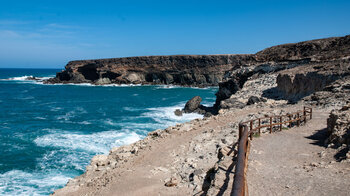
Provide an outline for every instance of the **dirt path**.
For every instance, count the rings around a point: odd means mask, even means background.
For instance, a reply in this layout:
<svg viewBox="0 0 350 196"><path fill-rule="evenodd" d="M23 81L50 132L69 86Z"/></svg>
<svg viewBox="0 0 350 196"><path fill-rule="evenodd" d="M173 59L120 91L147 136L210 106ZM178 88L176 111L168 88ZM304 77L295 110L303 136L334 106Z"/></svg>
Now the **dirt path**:
<svg viewBox="0 0 350 196"><path fill-rule="evenodd" d="M303 126L294 128L271 134L266 134L252 141L251 149L249 158L247 179L248 179L249 196L274 195L335 195L339 196L344 195L350 195L350 167L349 163L334 162L334 149L325 149L323 146L322 138L327 126L326 121L329 113L315 110L313 119Z"/></svg>
<svg viewBox="0 0 350 196"><path fill-rule="evenodd" d="M207 173L215 164L218 161L217 152L220 147L229 145L233 143L237 140L237 132L238 128L232 128L233 122L237 126L239 121L250 113L256 112L256 109L253 108L242 111L237 111L211 117L206 120L195 120L191 122L183 124L179 127L169 128L169 133L163 130L161 136L153 137L149 137L146 145L138 149L137 153L129 155L125 161L118 162L116 168L108 170L104 169L98 169L89 174L85 174L77 179L72 183L64 188L56 191L54 195L116 195L121 196L125 195L129 196L164 195L201 195L203 191L202 185ZM169 187L164 185L171 177L175 177L177 182L177 186Z"/></svg>

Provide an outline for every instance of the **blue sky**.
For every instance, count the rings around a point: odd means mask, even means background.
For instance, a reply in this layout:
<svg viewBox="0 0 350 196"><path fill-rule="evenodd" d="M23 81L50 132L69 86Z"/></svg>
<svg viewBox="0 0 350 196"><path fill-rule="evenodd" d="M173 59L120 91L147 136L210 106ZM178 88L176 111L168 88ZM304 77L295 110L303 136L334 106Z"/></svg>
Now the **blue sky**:
<svg viewBox="0 0 350 196"><path fill-rule="evenodd" d="M129 1L77 0L44 1L36 0L0 0L0 67L62 68L70 60L152 55L197 54L219 54L252 53L273 45L334 36L342 36L350 34L350 1L330 0L326 1L318 0L300 0L234 1L179 0L147 1L127 0Z"/></svg>

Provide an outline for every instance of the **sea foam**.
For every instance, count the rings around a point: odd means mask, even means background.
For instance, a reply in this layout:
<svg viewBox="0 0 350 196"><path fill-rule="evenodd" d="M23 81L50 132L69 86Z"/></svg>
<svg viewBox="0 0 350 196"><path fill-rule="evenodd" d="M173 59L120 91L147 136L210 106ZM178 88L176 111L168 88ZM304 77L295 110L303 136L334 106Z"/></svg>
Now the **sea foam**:
<svg viewBox="0 0 350 196"><path fill-rule="evenodd" d="M11 170L0 175L0 195L19 195L23 196L32 195L48 195L61 185L68 182L71 177L64 175L59 171L55 170L51 171L48 171L44 173L33 172L31 173L19 170Z"/></svg>
<svg viewBox="0 0 350 196"><path fill-rule="evenodd" d="M142 136L128 130L117 131L111 130L112 131L107 131L90 134L73 133L65 131L59 131L55 133L49 134L37 138L33 141L39 146L46 147L56 147L69 149L78 150L88 151L94 153L108 153L109 149L113 147L129 144L141 140Z"/></svg>

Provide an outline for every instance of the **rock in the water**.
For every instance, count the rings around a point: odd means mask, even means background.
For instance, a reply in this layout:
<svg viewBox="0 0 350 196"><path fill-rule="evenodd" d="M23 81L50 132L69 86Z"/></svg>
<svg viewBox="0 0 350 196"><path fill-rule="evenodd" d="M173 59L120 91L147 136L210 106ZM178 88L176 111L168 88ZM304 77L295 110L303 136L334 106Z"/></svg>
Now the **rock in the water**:
<svg viewBox="0 0 350 196"><path fill-rule="evenodd" d="M184 112L186 113L190 113L193 112L198 109L202 100L203 99L199 96L196 96L194 97L187 102L184 108Z"/></svg>
<svg viewBox="0 0 350 196"><path fill-rule="evenodd" d="M174 112L175 115L178 116L182 116L183 114L182 110L178 109L177 108Z"/></svg>

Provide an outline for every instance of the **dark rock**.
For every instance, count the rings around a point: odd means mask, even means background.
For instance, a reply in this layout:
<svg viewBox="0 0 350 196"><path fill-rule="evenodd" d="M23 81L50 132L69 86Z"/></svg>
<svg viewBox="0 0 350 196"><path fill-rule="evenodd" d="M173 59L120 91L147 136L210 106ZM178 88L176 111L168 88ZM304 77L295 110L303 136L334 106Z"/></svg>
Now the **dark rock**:
<svg viewBox="0 0 350 196"><path fill-rule="evenodd" d="M250 97L249 98L247 104L248 105L252 105L256 103L262 102L266 102L266 99L257 97L258 96L252 96Z"/></svg>
<svg viewBox="0 0 350 196"><path fill-rule="evenodd" d="M230 98L231 95L235 93L240 89L239 83L236 79L232 79L230 80L219 84L219 90L216 94L217 99L216 102L219 103L220 103L221 100L224 100Z"/></svg>
<svg viewBox="0 0 350 196"><path fill-rule="evenodd" d="M206 112L204 115L204 117L209 117L213 116L213 113L210 112Z"/></svg>
<svg viewBox="0 0 350 196"><path fill-rule="evenodd" d="M32 80L36 81L41 80L37 78L32 76L29 76L24 79L26 80Z"/></svg>
<svg viewBox="0 0 350 196"><path fill-rule="evenodd" d="M234 108L241 109L245 107L247 105L244 103L239 101L235 98L231 98L233 99L228 99L221 101L220 105L220 109L227 109Z"/></svg>
<svg viewBox="0 0 350 196"><path fill-rule="evenodd" d="M196 111L197 109L197 113L199 108L199 107L202 100L203 99L199 96L196 96L194 97L187 102L184 108L184 112L187 113L191 113Z"/></svg>
<svg viewBox="0 0 350 196"><path fill-rule="evenodd" d="M174 112L175 115L178 116L182 116L183 115L183 111L179 109L176 109Z"/></svg>
<svg viewBox="0 0 350 196"><path fill-rule="evenodd" d="M250 105L260 102L260 99L259 98L255 96L250 96L252 97L249 97L247 104L248 105Z"/></svg>
<svg viewBox="0 0 350 196"><path fill-rule="evenodd" d="M84 82L93 83L102 78L109 78L111 83L122 84L126 83L155 84L171 84L191 86L212 86L216 85L223 80L225 73L230 70L233 66L240 65L244 62L255 62L253 55L175 55L173 56L147 56L104 59L71 61L66 66L64 71L57 73L56 78L47 80L45 83L80 83Z"/></svg>

